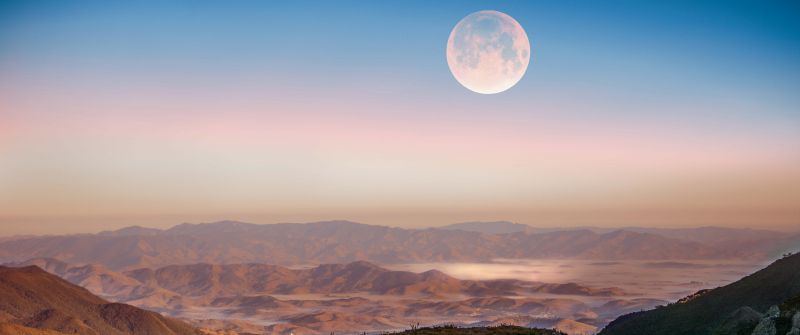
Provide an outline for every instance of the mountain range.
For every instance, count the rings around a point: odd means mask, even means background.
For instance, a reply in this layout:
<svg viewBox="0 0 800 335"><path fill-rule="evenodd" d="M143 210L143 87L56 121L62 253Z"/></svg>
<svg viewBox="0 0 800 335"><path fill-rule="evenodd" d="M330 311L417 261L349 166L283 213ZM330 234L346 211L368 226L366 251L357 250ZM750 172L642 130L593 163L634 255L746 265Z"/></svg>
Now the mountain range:
<svg viewBox="0 0 800 335"><path fill-rule="evenodd" d="M770 245L785 239L793 243L791 235L795 241L800 235L796 234L769 230L746 228L734 228L709 226L688 228L661 228L632 226L613 228L607 228L588 226L565 228L544 228L506 221L472 221L436 227L442 229L458 230L496 234L503 234L523 232L534 233L548 233L566 231L586 230L601 234L609 233L620 230L641 233L652 234L675 239L694 242L725 249L735 245L744 243L748 245Z"/></svg>
<svg viewBox="0 0 800 335"><path fill-rule="evenodd" d="M100 265L72 265L53 259L34 259L11 266L21 267L37 266L110 300L127 303L181 318L194 319L197 312L220 315L214 323L206 316L195 326L202 327L235 329L242 332L271 333L319 334L332 331L361 330L381 331L403 329L411 320L425 320L429 323L445 318L463 325L483 326L505 324L532 326L561 327L574 330L569 334L587 334L622 312L653 306L664 301L640 298L615 287L599 288L572 283L555 284L510 280L460 280L434 270L418 273L388 270L364 261L342 264L326 264L313 267L296 269L264 264L235 264L217 265L207 264L173 265L155 269L146 268L117 272ZM607 299L607 304L592 308L580 298ZM255 319L273 321L266 327L235 320ZM528 319L520 320L519 315L527 315Z"/></svg>
<svg viewBox="0 0 800 335"><path fill-rule="evenodd" d="M6 237L0 240L0 262L32 272L34 265L98 296L95 304L127 304L109 320L125 319L130 308L143 308L188 321L187 329L236 334L256 333L314 335L350 331L391 331L404 329L413 322L431 325L445 322L477 329L502 325L555 328L572 335L592 334L613 320L604 332L631 334L663 321L649 316L677 309L678 319L696 322L714 319L716 329L741 326L728 320L746 320L748 328L767 319L777 322L765 308L781 302L777 294L765 302L721 300L735 308L722 316L702 310L723 308L713 303L696 306L700 320L682 316L681 308L717 295L717 290L704 290L651 312L638 313L698 288L709 287L704 277L724 284L752 264L761 264L782 251L800 246L800 235L785 232L712 227L669 229L633 227L618 229L587 227L559 230L539 228L511 222L469 222L428 229L405 229L338 221L297 224L254 224L232 221L198 224L181 224L165 230L136 226L93 234ZM574 273L576 264L622 271L641 271L647 278L609 281L600 271L592 278L553 276L549 278L574 278L552 283L511 279L476 280L458 279L428 267L413 267L411 263L432 263L463 262L462 266L480 265L476 271L528 271L525 275L493 278L547 278L544 274ZM61 314L24 315L0 313L0 332L19 334L46 334L85 329ZM777 291L788 289L773 275L757 278ZM540 260L551 267L520 267L512 260ZM53 308L77 320L92 320L95 316L80 316L58 304ZM680 271L694 271L698 281L675 281ZM693 334L699 329L678 325L679 334ZM156 313L133 312L143 318L161 317ZM644 294L655 285L664 295ZM729 273L724 276L706 276L715 269ZM104 327L100 321L92 321L87 327ZM37 311L47 309L48 302L37 305ZM418 273L390 269L420 269ZM784 265L777 274L793 269ZM768 289L759 295L770 297ZM618 315L634 312L618 320Z"/></svg>
<svg viewBox="0 0 800 335"><path fill-rule="evenodd" d="M595 288L573 283L544 283L509 279L487 280L459 280L436 270L431 270L420 273L389 270L368 262L360 261L344 264L325 264L309 268L294 269L273 265L251 263L247 264L227 264L219 265L202 263L185 265L172 265L155 269L143 268L120 272L113 271L101 265L87 265L75 266L53 259L38 259L8 265L17 267L34 265L103 296L112 297L118 301L126 301L133 297L140 298L144 294L171 292L175 297L214 298L234 295L239 296L271 294L276 295L362 293L377 295L422 296L459 295L477 297L496 295L509 296L531 293L608 297L629 295L617 287Z"/></svg>
<svg viewBox="0 0 800 335"><path fill-rule="evenodd" d="M653 231L615 230L601 233L586 229L541 232L529 231L504 234L485 233L458 229L407 229L361 224L344 221L319 222L303 224L253 224L230 221L202 224L181 224L165 230L151 228L133 227L93 234L29 237L0 241L0 262L18 262L40 257L53 258L75 264L99 264L118 270L146 267L153 268L176 264L210 263L215 264L248 263L266 263L284 265L343 263L364 260L380 264L435 262L485 262L500 258L517 259L764 259L800 243L800 236L768 231L742 232L735 230L723 233L727 238L720 239L718 234L694 234L677 231Z"/></svg>
<svg viewBox="0 0 800 335"><path fill-rule="evenodd" d="M464 222L452 224L444 226L436 227L438 229L467 231L491 234L505 234L523 232L532 232L537 229L525 224L516 223L508 221L472 221L470 222Z"/></svg>

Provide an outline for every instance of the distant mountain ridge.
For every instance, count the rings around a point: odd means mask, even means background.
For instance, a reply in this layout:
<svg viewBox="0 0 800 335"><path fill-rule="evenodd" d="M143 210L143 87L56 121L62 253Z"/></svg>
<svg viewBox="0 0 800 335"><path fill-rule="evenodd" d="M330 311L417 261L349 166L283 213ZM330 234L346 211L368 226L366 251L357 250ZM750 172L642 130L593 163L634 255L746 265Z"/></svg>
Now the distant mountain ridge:
<svg viewBox="0 0 800 335"><path fill-rule="evenodd" d="M570 230L539 233L522 232L503 234L489 234L459 230L433 229L406 229L362 224L345 221L318 222L303 224L271 224L261 225L230 221L204 224L182 224L166 230L135 227L97 234L31 237L0 242L0 262L17 262L39 257L54 258L74 264L101 264L115 270L143 267L158 267L175 264L209 263L218 264L247 263L266 263L286 265L305 264L344 263L361 260L384 264L457 261L462 262L484 262L499 258L535 259L539 258L608 259L697 259L750 258L761 259L775 253L774 249L782 243L800 243L800 236L795 240L785 237L769 240L759 237L752 243L740 239L734 244L713 245L655 234L622 230L600 233L589 230Z"/></svg>
<svg viewBox="0 0 800 335"><path fill-rule="evenodd" d="M453 230L459 230L491 234L503 234L523 232L533 232L533 227L523 224L506 221L493 221L489 222L479 221L474 221L470 222L457 223L439 227L435 227L438 229Z"/></svg>

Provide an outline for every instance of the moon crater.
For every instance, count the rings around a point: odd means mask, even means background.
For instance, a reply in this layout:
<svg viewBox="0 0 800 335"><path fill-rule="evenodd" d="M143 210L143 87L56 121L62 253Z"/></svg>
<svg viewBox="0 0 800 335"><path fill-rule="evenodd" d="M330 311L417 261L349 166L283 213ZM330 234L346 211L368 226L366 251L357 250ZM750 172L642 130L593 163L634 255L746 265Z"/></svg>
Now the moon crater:
<svg viewBox="0 0 800 335"><path fill-rule="evenodd" d="M473 13L462 19L453 29L449 37L447 47L447 61L450 69L457 81L465 87L475 92L485 94L492 94L504 91L514 86L523 76L528 66L530 57L530 44L526 33L519 23L511 17L501 12L490 10L486 10Z"/></svg>

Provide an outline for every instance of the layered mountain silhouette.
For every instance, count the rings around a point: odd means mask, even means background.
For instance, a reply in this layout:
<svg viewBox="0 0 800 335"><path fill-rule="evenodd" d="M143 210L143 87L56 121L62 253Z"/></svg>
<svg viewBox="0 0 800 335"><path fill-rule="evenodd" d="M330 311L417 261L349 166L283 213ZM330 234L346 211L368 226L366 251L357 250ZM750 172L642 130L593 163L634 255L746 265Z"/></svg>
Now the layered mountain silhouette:
<svg viewBox="0 0 800 335"><path fill-rule="evenodd" d="M624 315L609 324L600 334L604 335L663 334L682 335L727 334L784 334L791 331L795 317L800 328L800 314L798 314L800 298L800 254L793 254L776 261L767 267L731 284L711 290L707 290L683 299L679 302L652 310ZM762 331L758 331L757 327L763 327Z"/></svg>
<svg viewBox="0 0 800 335"><path fill-rule="evenodd" d="M55 258L75 264L100 264L115 270L148 267L152 268L175 264L209 263L214 264L265 263L286 265L340 263L364 260L382 264L430 262L484 262L499 258L535 259L552 258L596 259L762 259L800 242L800 237L773 232L745 235L725 242L702 242L695 239L668 237L655 233L620 230L601 232L589 230L573 230L538 233L524 232L505 234L491 234L455 229L404 229L337 221L302 224L270 224L260 225L228 221L206 224L182 224L166 230L136 227L95 234L17 238L0 242L0 262L18 262L37 257Z"/></svg>
<svg viewBox="0 0 800 335"><path fill-rule="evenodd" d="M32 264L90 291L99 302L76 312L62 305L39 304L25 314L0 314L0 333L25 334L75 333L106 334L107 329L123 327L114 320L134 320L146 327L172 326L172 321L196 331L188 325L128 306L123 303L191 321L193 327L245 333L314 334L347 331L387 331L404 329L412 320L434 325L445 320L469 327L508 325L555 328L570 334L592 334L621 314L644 310L664 303L662 295L639 295L635 288L630 292L605 284L549 283L514 280L460 280L435 270L420 273L390 270L378 264L438 262L485 262L500 259L556 259L591 260L591 266L631 263L652 272L708 271L728 261L758 263L782 251L800 246L800 236L780 232L710 227L679 229L638 228L610 229L592 227L564 230L541 229L508 222L470 222L429 229L402 229L342 221L261 225L230 221L203 224L181 224L165 230L135 226L96 234L9 237L0 240L0 262L27 269ZM738 299L692 307L691 313L700 311L697 319L680 315L676 334L693 334L697 331L752 328L773 323L781 330L789 309L778 307L778 317L768 307L792 298L769 294L786 289L774 276L759 279L767 288L748 288L769 299L764 304ZM613 322L606 332L634 330L620 334L658 333L636 327L657 325L663 321L646 315L694 305L718 294L716 289L693 294L672 305L644 313L634 313ZM690 328L689 323L719 322L711 328ZM707 314L721 306L735 306L721 315ZM672 296L687 293L682 287L677 291L664 291ZM687 286L701 288L706 284L692 281ZM646 285L660 285L658 277ZM727 272L738 273L736 268L728 268ZM152 334L165 333L159 327Z"/></svg>
<svg viewBox="0 0 800 335"><path fill-rule="evenodd" d="M179 335L202 334L187 324L161 315L125 304L111 303L94 295L87 290L72 284L37 267L33 266L14 268L0 266L0 334L31 334L54 335L58 334L119 335L128 334L141 335L150 334Z"/></svg>
<svg viewBox="0 0 800 335"><path fill-rule="evenodd" d="M103 296L108 296L120 301L139 299L148 294L158 295L170 293L178 297L209 297L214 298L266 294L281 295L351 293L359 292L377 295L424 296L451 294L470 296L515 295L528 292L584 296L625 296L626 292L617 287L596 288L573 283L542 283L509 279L497 280L459 280L436 270L419 273L389 270L365 261L359 261L346 264L324 264L311 268L293 269L275 265L259 264L226 264L220 265L203 263L184 265L172 265L155 269L143 268L121 272L117 272L98 265L73 266L59 260L38 258L11 266L37 266Z"/></svg>
<svg viewBox="0 0 800 335"><path fill-rule="evenodd" d="M184 316L184 311L205 309L225 314L224 320L259 318L281 321L267 327L231 321L208 321L194 324L217 328L229 328L256 333L316 334L348 330L393 330L406 328L408 320L465 320L462 324L468 326L476 318L487 321L480 326L507 324L554 327L561 329L572 329L571 334L593 333L597 326L585 323L603 324L618 313L642 306L650 307L664 302L650 299L640 299L614 287L600 288L570 283L557 284L509 280L460 280L435 270L418 273L390 270L362 261L345 264L325 264L310 268L292 268L261 264L231 264L223 265L205 264L173 265L154 269L144 268L118 272L99 265L72 265L57 260L40 258L12 265L22 267L35 265L112 301L123 302L177 316ZM612 302L594 309L581 298L603 298ZM509 315L529 315L527 319L509 319ZM532 294L545 296L540 298L526 297Z"/></svg>

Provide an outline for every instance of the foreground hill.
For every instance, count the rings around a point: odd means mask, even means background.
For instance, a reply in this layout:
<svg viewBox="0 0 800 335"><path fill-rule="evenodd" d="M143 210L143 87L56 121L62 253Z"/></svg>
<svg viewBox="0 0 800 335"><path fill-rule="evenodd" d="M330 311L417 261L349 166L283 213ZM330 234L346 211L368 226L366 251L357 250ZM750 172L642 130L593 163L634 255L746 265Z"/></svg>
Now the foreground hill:
<svg viewBox="0 0 800 335"><path fill-rule="evenodd" d="M733 335L740 332L748 335L759 319L773 306L777 306L800 295L800 253L779 260L765 268L736 282L683 299L678 303L648 311L625 315L610 323L600 334L604 335L665 334L682 335L727 334L734 330Z"/></svg>
<svg viewBox="0 0 800 335"><path fill-rule="evenodd" d="M588 230L577 230L536 233L521 232L506 234L488 234L470 231L437 229L403 229L339 221L302 224L273 224L261 225L227 221L207 224L184 224L165 230L136 227L98 234L34 237L21 238L0 242L0 262L18 262L37 257L55 258L74 264L100 264L115 270L148 267L152 268L175 264L209 263L218 264L247 263L266 263L283 265L341 263L363 260L384 264L457 261L462 262L484 262L499 258L534 259L550 258L599 259L687 259L760 258L772 253L761 244L749 249L747 243L740 241L734 245L716 246L649 233L621 230L599 233ZM772 246L777 245L779 241L773 240Z"/></svg>
<svg viewBox="0 0 800 335"><path fill-rule="evenodd" d="M87 290L69 283L34 266L19 268L0 267L0 334L56 334L60 333L110 335L140 334L187 335L200 333L190 326L182 322L164 317L158 314L120 303L110 303L92 294Z"/></svg>

